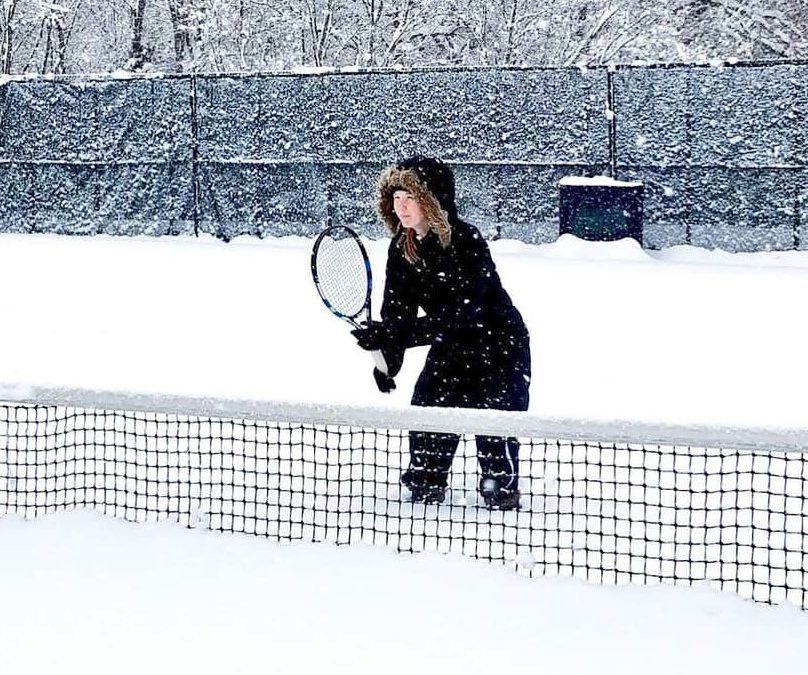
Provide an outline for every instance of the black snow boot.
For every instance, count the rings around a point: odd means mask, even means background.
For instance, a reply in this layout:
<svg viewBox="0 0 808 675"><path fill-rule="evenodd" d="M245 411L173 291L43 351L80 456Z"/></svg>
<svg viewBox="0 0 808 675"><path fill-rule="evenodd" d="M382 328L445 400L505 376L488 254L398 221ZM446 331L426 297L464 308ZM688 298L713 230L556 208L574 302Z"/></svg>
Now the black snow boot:
<svg viewBox="0 0 808 675"><path fill-rule="evenodd" d="M416 503L423 503L427 504L436 503L440 503L444 501L447 487L443 486L431 484L424 484L415 480L415 474L412 470L408 470L402 473L400 481L410 492L410 501Z"/></svg>
<svg viewBox="0 0 808 675"><path fill-rule="evenodd" d="M520 493L517 487L509 488L503 487L498 479L489 477L482 480L480 484L480 493L487 507L491 509L500 510L504 511L518 509L520 504Z"/></svg>

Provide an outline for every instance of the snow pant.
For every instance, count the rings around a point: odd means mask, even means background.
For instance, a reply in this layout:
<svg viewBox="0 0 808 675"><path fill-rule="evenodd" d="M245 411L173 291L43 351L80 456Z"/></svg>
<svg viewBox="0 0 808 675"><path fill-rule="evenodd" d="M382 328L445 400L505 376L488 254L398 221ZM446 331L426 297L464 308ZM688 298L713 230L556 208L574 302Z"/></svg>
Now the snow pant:
<svg viewBox="0 0 808 675"><path fill-rule="evenodd" d="M413 486L446 486L450 470L460 437L455 434L426 432L409 432L410 454L410 474ZM508 491L515 489L518 485L518 457L519 445L516 438L476 435L477 456L480 467L480 483L487 478L497 479L500 489Z"/></svg>
<svg viewBox="0 0 808 675"><path fill-rule="evenodd" d="M531 365L528 333L521 321L519 325L501 337L497 344L478 347L479 353L470 352L470 348L466 346L459 358L453 358L451 347L433 347L427 358L424 369L416 384L412 405L507 410L528 410ZM411 431L409 435L410 459L410 479L415 486L446 486L450 469L460 438L457 434ZM481 472L480 482L488 478L495 478L504 491L514 490L518 485L518 459L519 445L516 438L478 435L476 439L477 455Z"/></svg>

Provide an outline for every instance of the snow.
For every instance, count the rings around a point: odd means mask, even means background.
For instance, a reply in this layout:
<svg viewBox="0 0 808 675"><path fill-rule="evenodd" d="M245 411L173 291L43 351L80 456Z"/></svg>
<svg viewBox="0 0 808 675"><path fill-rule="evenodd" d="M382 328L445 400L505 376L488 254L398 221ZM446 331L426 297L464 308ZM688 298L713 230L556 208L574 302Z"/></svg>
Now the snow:
<svg viewBox="0 0 808 675"><path fill-rule="evenodd" d="M700 588L664 587L600 587L569 579L529 579L479 561L433 554L407 555L364 545L281 544L254 537L233 536L183 528L171 523L134 524L109 519L91 512L73 512L27 521L12 517L0 518L2 606L0 613L0 672L18 675L53 673L91 675L97 673L308 673L371 674L533 672L676 675L691 671L756 675L763 672L799 672L808 654L804 638L808 616L791 606L769 607Z"/></svg>
<svg viewBox="0 0 808 675"><path fill-rule="evenodd" d="M269 421L279 424L348 426L369 429L415 429L448 433L501 435L504 428L513 436L535 439L563 439L569 442L721 448L759 452L804 452L808 435L808 427L736 426L654 423L631 420L596 421L583 418L548 418L530 413L492 410L451 409L434 407L414 408L376 404L348 405L337 403L302 402L294 403L272 400L217 398L104 390L82 389L71 387L44 387L13 383L0 383L0 400L35 405L182 415L242 420Z"/></svg>
<svg viewBox="0 0 808 675"><path fill-rule="evenodd" d="M455 555L400 555L381 547L278 543L256 536L225 535L170 523L126 523L89 512L71 512L25 521L13 515L0 519L0 672L21 675L166 672L209 673L489 673L495 670L620 674L701 672L799 672L808 654L803 638L808 615L789 604L771 608L701 587L603 587L563 578L527 578L507 569ZM125 394L194 397L211 412L220 398L282 402L315 410L354 405L404 412L425 351L410 352L393 395L379 395L371 378L372 358L355 346L348 327L324 308L309 277L310 238L237 239L227 245L212 238L88 238L7 234L0 237L0 280L4 289L5 328L0 334L0 390L7 398L26 399L42 387L105 389ZM808 290L808 252L733 254L681 247L650 253L630 240L592 244L565 234L555 244L536 246L507 240L490 243L500 274L531 330L534 357L531 414L666 424L769 425L798 430L804 422L803 391L808 372L803 354L808 322L799 308ZM378 308L387 241L367 241L376 278L375 299ZM515 561L525 571L535 564L526 550Z"/></svg>
<svg viewBox="0 0 808 675"><path fill-rule="evenodd" d="M641 187L643 183L636 181L621 181L608 176L593 176L589 177L579 176L568 176L563 178L559 182L560 185L571 186L586 186L609 187L628 188Z"/></svg>
<svg viewBox="0 0 808 675"><path fill-rule="evenodd" d="M322 304L310 279L310 239L294 237L260 240L241 236L227 245L212 238L85 238L8 234L1 237L0 270L7 327L0 334L0 349L14 357L0 361L0 383L322 405L406 407L426 349L409 350L396 392L383 397L371 377L372 358L357 348L347 324L334 318ZM799 357L808 341L808 319L798 309L808 293L808 252L731 254L682 246L650 253L631 240L602 243L585 242L566 234L553 244L537 246L511 240L491 242L492 251L505 284L531 330L533 361L530 413L543 417L676 424L802 428L805 423L802 391L808 378L808 361ZM387 240L367 242L375 275L374 302L378 312Z"/></svg>

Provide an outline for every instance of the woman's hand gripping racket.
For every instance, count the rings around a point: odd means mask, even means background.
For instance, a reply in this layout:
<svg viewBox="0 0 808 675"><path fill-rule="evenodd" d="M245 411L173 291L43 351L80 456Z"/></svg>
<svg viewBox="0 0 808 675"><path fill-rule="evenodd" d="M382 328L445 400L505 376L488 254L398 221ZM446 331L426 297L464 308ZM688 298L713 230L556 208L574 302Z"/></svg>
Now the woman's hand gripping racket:
<svg viewBox="0 0 808 675"><path fill-rule="evenodd" d="M311 260L311 266L314 283L321 298L328 309L334 314L359 329L366 327L362 323L369 324L371 320L372 273L367 253L357 234L350 228L343 226L331 226L322 232L314 243ZM377 350L371 352L378 370L386 376L390 370L381 351Z"/></svg>

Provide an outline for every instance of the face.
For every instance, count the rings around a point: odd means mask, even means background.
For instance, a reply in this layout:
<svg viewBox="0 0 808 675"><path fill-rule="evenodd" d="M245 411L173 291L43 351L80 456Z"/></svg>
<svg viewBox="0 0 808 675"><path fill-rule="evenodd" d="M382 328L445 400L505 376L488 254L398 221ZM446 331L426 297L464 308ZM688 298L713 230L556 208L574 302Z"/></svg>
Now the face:
<svg viewBox="0 0 808 675"><path fill-rule="evenodd" d="M409 192L402 190L396 190L393 196L393 207L396 215L404 228L413 229L420 235L424 235L428 230L428 226L425 222L421 206L417 199Z"/></svg>

